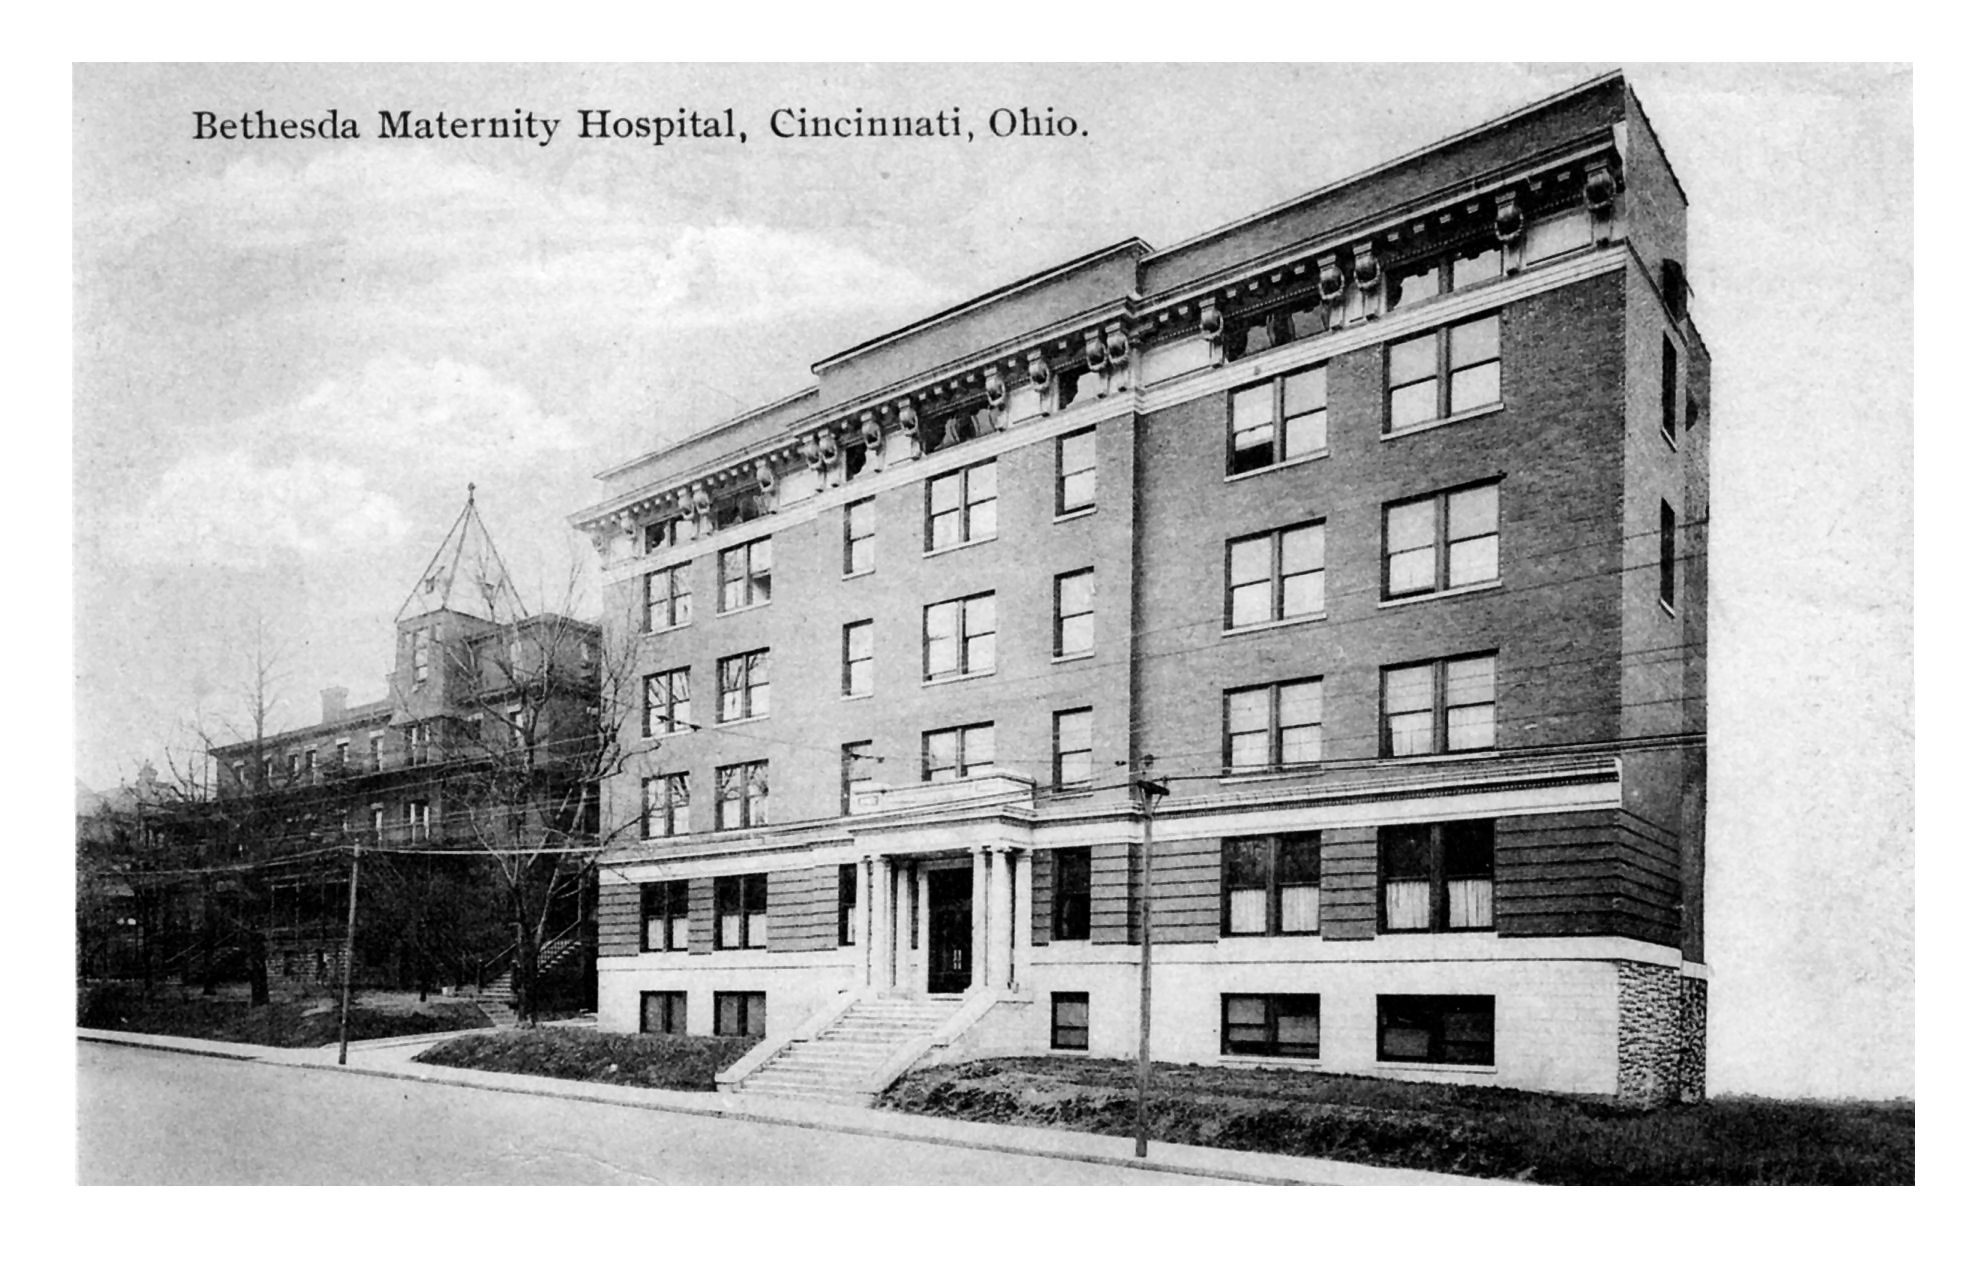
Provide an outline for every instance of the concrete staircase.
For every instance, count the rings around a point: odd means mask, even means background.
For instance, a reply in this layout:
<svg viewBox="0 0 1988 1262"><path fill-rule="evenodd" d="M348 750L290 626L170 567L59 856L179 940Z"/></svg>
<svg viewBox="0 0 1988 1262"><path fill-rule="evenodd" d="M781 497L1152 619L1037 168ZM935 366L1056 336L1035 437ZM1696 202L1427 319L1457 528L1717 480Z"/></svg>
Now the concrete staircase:
<svg viewBox="0 0 1988 1262"><path fill-rule="evenodd" d="M864 1106L873 1103L876 1077L897 1060L909 1044L922 1048L948 1023L963 1012L960 997L916 997L886 996L860 999L820 1030L792 1040L741 1079L733 1089L746 1098L779 1097Z"/></svg>
<svg viewBox="0 0 1988 1262"><path fill-rule="evenodd" d="M495 1027L502 1029L517 1026L516 1001L510 974L507 970L482 986L474 997L477 1006Z"/></svg>

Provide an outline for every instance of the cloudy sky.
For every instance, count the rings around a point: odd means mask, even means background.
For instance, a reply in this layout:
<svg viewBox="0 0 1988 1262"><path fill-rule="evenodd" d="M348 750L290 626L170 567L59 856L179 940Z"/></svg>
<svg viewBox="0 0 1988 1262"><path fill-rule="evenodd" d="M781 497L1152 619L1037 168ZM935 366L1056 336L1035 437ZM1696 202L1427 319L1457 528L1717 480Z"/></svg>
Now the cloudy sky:
<svg viewBox="0 0 1988 1262"><path fill-rule="evenodd" d="M81 67L74 95L76 776L105 788L234 709L248 631L260 619L282 650L287 722L311 721L319 687L346 685L356 702L382 695L394 613L475 481L479 504L529 603L557 608L575 572L590 590L592 553L563 519L595 498L598 469L809 383L808 363L913 317L1128 235L1162 246L1447 135L1610 68L1585 66L585 68ZM1911 606L1911 83L1902 70L1629 67L1692 202L1692 267L1699 321L1714 352L1713 1070L1716 1089L1889 1095L1912 1091ZM958 108L975 141L777 141L765 121L778 108L920 115ZM377 140L377 110L508 117L516 107L564 120L554 142ZM579 109L642 115L730 108L750 139L661 146L577 138ZM359 142L193 140L194 113L260 110L274 117L357 118ZM986 116L1003 105L1073 117L1083 134L1063 140L988 137Z"/></svg>

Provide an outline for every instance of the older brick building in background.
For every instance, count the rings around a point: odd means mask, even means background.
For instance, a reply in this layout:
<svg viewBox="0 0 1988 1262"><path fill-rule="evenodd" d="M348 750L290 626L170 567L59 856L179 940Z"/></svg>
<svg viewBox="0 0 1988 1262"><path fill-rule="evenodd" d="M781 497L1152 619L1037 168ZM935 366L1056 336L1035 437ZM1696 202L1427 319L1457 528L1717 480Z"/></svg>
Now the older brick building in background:
<svg viewBox="0 0 1988 1262"><path fill-rule="evenodd" d="M1660 1100L1702 1094L1706 978L1702 941L1709 358L1689 319L1684 194L1631 90L1614 74L1166 250L1126 240L818 362L815 387L602 474L606 499L572 519L595 538L609 570L608 634L633 636L647 699L623 740L640 751L605 792L606 829L641 824L603 865L600 1014L606 1028L770 1036L722 1081L732 1088L861 1099L921 1059L1001 1052L1131 1055L1137 1046L1139 777L1167 785L1153 822L1154 1055L1161 1060L1273 1065Z"/></svg>

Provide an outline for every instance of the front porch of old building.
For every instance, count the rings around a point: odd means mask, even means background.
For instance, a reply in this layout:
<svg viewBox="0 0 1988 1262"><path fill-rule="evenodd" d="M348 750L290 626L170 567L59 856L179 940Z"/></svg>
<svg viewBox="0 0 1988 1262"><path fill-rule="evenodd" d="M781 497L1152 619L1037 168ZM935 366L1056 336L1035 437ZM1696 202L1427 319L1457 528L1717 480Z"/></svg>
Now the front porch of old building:
<svg viewBox="0 0 1988 1262"><path fill-rule="evenodd" d="M1033 855L1027 844L982 843L950 848L941 842L935 848L859 855L857 861L856 902L853 914L859 969L855 988L870 994L950 996L986 989L1014 992L1026 983L1029 952Z"/></svg>

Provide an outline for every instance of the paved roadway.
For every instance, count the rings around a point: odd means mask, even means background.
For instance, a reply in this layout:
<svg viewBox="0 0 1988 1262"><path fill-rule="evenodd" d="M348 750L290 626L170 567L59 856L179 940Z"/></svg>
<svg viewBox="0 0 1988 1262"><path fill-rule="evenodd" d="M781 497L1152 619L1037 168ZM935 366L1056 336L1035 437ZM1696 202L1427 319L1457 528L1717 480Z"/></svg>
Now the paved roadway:
<svg viewBox="0 0 1988 1262"><path fill-rule="evenodd" d="M92 1043L78 1043L79 1180L84 1184L1104 1184L1198 1182L1190 1178L1112 1166L565 1100Z"/></svg>

